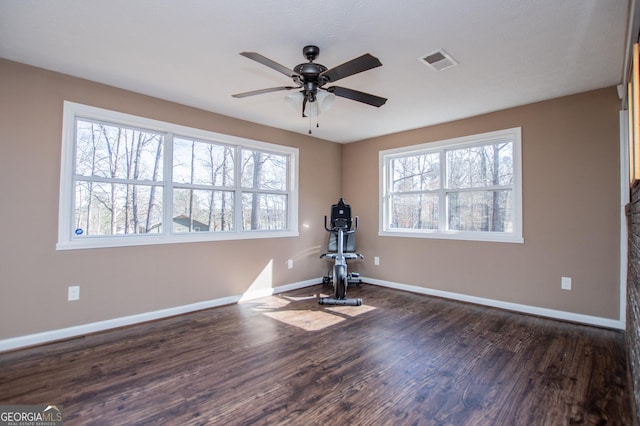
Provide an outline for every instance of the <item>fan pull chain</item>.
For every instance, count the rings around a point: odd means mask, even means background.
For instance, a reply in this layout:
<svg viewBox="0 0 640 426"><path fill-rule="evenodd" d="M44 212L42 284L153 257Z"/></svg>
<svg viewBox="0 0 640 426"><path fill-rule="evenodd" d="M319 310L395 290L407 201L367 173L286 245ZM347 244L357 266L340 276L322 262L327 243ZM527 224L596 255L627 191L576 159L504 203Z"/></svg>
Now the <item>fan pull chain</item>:
<svg viewBox="0 0 640 426"><path fill-rule="evenodd" d="M311 131L312 126L312 122L311 118L313 117L309 116L309 129L308 134L311 135L312 133L312 129ZM319 128L319 114L317 114L316 117L316 128Z"/></svg>

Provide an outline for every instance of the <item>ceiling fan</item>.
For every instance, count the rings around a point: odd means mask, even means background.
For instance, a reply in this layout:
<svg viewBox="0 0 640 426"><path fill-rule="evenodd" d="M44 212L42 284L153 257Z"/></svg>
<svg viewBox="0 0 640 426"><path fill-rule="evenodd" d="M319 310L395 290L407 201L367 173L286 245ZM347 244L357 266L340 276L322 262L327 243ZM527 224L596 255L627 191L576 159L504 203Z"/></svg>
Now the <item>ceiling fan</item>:
<svg viewBox="0 0 640 426"><path fill-rule="evenodd" d="M383 65L378 59L368 53L330 69L313 61L319 56L320 50L317 46L310 45L303 48L303 55L309 62L298 65L292 70L256 52L243 52L239 54L271 68L291 78L296 86L281 86L234 94L233 97L240 98L278 91L300 89L303 98L302 103L302 116L306 118L305 111L307 104L316 102L320 89L336 96L360 102L377 107L383 106L388 99L348 88L337 86L323 87L346 77Z"/></svg>

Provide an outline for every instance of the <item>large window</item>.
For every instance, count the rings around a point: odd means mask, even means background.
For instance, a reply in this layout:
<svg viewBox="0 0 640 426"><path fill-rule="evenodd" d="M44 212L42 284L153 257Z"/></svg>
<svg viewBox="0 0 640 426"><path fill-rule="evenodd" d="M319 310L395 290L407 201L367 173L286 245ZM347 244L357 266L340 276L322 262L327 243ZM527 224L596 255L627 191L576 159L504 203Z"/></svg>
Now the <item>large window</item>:
<svg viewBox="0 0 640 426"><path fill-rule="evenodd" d="M101 247L229 239L297 236L297 149L213 133L73 103L65 102L60 198L59 233L58 249Z"/></svg>
<svg viewBox="0 0 640 426"><path fill-rule="evenodd" d="M522 242L521 147L521 128L514 128L495 132L385 151L380 151L380 180L381 196L380 235L461 239L491 241Z"/></svg>

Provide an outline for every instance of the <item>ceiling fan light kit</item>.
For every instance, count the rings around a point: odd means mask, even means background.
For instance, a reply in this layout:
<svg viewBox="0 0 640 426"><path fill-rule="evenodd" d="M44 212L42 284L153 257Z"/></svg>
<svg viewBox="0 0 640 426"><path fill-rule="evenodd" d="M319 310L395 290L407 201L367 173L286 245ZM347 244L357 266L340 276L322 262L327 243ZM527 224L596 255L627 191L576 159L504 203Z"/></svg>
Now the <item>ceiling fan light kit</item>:
<svg viewBox="0 0 640 426"><path fill-rule="evenodd" d="M368 53L330 69L321 64L313 62L319 56L320 50L317 46L310 45L303 48L303 55L308 61L290 69L256 52L243 52L239 54L273 69L291 78L295 86L284 86L269 88L234 94L233 97L240 98L278 91L301 89L286 97L288 103L302 110L302 117L315 116L331 107L336 96L356 101L377 107L384 105L388 99L344 87L337 86L323 87L346 77L383 65L378 59Z"/></svg>
<svg viewBox="0 0 640 426"><path fill-rule="evenodd" d="M329 110L335 102L335 94L325 91L319 91L316 96L316 100L313 102L308 102L306 106L306 116L310 117L314 117L325 111ZM301 110L305 95L301 90L296 92L287 94L285 98L286 103L295 111L299 111Z"/></svg>

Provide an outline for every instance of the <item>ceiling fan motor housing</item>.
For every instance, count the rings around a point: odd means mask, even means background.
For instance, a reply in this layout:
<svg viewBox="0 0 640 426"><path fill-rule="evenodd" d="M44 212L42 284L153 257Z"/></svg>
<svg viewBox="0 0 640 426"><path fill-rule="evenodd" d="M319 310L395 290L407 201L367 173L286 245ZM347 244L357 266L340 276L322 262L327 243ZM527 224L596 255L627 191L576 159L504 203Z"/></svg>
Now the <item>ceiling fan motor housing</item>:
<svg viewBox="0 0 640 426"><path fill-rule="evenodd" d="M328 80L320 75L320 74L328 69L323 65L310 62L297 65L294 69L295 72L301 76L302 87L305 95L310 102L314 102L318 88L327 83Z"/></svg>
<svg viewBox="0 0 640 426"><path fill-rule="evenodd" d="M318 89L322 89L337 96L371 105L377 107L383 106L387 99L359 91L338 86L323 88L328 83L333 83L344 78L382 65L379 59L367 53L330 69L321 64L312 62L319 56L320 49L312 44L303 48L303 55L310 62L299 64L292 70L256 52L240 52L241 55L260 63L291 78L296 86L283 86L252 91L231 95L238 98L285 90L300 89L300 92L303 96L303 117L307 102L313 102L317 100Z"/></svg>
<svg viewBox="0 0 640 426"><path fill-rule="evenodd" d="M312 63L319 55L320 51L319 47L312 45L308 45L303 48L303 56L310 62L299 64L293 70L302 77L301 82L305 96L309 102L314 102L316 98L317 89L327 83L328 79L320 75L322 73L329 69L322 64Z"/></svg>
<svg viewBox="0 0 640 426"><path fill-rule="evenodd" d="M314 78L318 80L319 74L327 70L327 68L320 64L314 63L308 62L310 63L305 63L297 65L294 69L295 72L301 75L306 78Z"/></svg>

